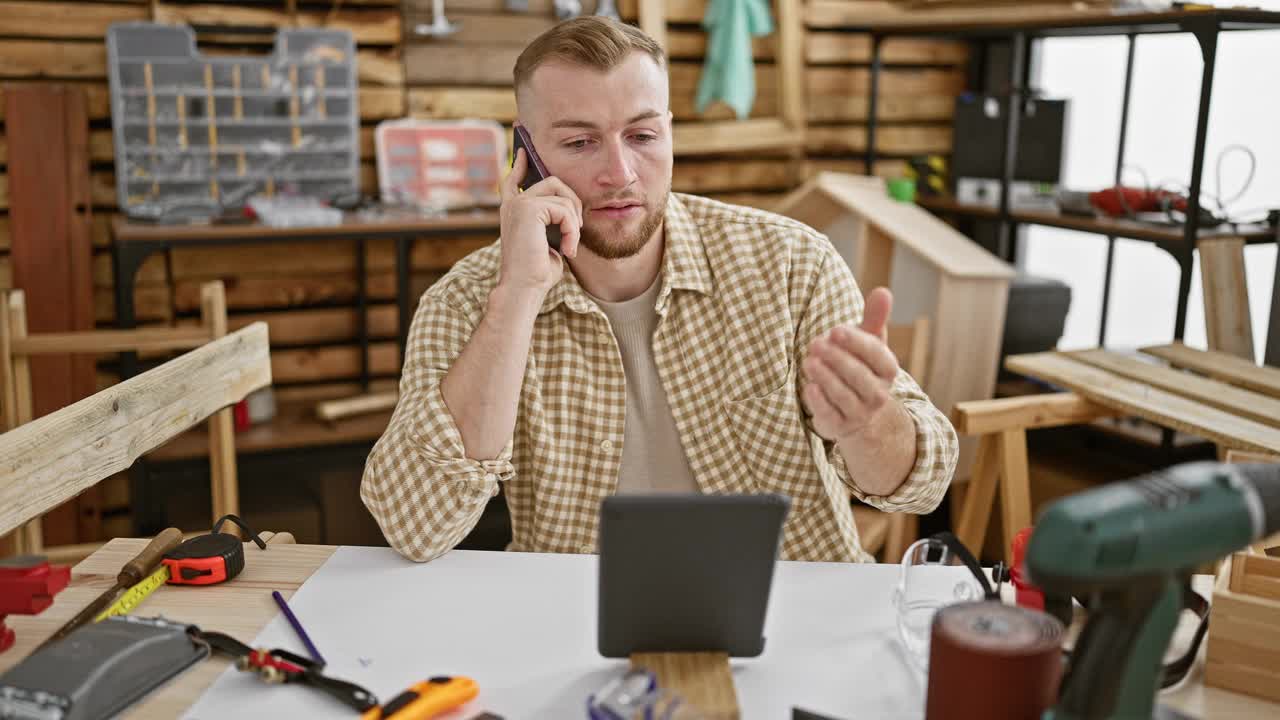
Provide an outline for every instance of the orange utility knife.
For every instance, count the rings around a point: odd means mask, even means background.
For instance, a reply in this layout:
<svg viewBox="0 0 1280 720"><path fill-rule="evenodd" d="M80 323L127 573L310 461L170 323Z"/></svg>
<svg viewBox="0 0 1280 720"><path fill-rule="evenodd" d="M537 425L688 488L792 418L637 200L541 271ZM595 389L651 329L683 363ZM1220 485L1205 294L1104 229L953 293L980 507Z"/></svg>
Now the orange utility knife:
<svg viewBox="0 0 1280 720"><path fill-rule="evenodd" d="M467 703L478 695L479 689L475 681L467 677L438 676L415 684L386 703L370 709L362 715L361 720L382 720L386 718L397 720L427 720Z"/></svg>

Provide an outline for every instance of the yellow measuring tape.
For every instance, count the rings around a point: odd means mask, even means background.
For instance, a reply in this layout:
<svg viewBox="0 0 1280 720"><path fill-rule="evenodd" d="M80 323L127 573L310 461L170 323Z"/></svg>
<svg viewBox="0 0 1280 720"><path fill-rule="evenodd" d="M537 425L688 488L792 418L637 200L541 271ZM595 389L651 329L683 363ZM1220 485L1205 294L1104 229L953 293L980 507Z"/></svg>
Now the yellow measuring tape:
<svg viewBox="0 0 1280 720"><path fill-rule="evenodd" d="M94 618L94 623L110 617L127 614L158 588L166 583L170 576L169 566L161 564L160 568L126 591L108 608Z"/></svg>

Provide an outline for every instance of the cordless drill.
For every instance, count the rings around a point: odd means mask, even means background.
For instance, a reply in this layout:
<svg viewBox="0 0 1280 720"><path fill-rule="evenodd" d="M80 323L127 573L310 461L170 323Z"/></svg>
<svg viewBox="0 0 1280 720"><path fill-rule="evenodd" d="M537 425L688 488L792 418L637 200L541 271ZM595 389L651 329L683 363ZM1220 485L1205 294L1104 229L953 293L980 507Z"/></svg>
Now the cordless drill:
<svg viewBox="0 0 1280 720"><path fill-rule="evenodd" d="M1155 707L1164 657L1183 606L1183 589L1196 567L1222 557L1280 529L1280 465L1233 465L1197 461L1064 498L1047 507L1036 523L1025 560L1032 581L1047 594L1088 599L1090 613L1067 666L1056 705L1045 713L1042 720L1144 720L1155 717L1177 717L1171 710Z"/></svg>

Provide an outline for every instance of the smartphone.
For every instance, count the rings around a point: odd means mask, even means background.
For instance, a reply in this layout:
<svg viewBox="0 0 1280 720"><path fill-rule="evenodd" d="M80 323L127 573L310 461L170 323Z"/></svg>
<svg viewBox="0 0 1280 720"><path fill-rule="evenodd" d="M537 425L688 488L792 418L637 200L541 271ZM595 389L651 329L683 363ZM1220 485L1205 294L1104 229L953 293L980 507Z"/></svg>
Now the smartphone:
<svg viewBox="0 0 1280 720"><path fill-rule="evenodd" d="M533 185L549 176L545 166L535 150L529 132L521 125L517 123L513 125L513 135L512 158L513 164L517 149L524 148L527 158L527 169L524 178L520 181L519 186L522 190L527 190ZM546 233L548 243L555 251L560 252L561 231L558 225L547 225Z"/></svg>

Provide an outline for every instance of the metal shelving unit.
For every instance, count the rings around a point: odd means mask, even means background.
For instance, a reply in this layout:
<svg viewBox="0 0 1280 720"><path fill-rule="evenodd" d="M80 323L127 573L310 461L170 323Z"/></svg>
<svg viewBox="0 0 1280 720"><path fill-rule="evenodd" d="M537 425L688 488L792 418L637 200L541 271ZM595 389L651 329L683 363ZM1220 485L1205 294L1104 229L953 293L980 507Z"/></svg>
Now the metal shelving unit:
<svg viewBox="0 0 1280 720"><path fill-rule="evenodd" d="M1124 237L1152 242L1172 255L1180 269L1174 340L1183 339L1196 240L1227 235L1245 237L1248 242L1275 242L1275 231L1262 225L1202 227L1192 223L1171 227L1121 220L1077 217L1039 211L1012 211L1009 206L1009 190L1015 166L1020 113L1015 111L1027 96L1026 82L1030 44L1047 37L1124 36L1128 42L1116 169L1117 185L1124 162L1136 36L1152 34L1189 33L1197 39L1203 60L1188 203L1187 218L1199 217L1206 137L1219 35L1225 32L1280 29L1280 12L1230 9L1158 12L1106 13L1081 13L1079 17L1058 15L1043 19L994 19L958 22L929 22L918 20L897 20L852 27L872 37L872 52L866 160L869 169L876 159L877 99L882 60L881 45L886 38L903 36L959 38L983 43L1008 42L1011 46L1009 84L1004 110L1008 119L1002 151L1003 184L997 208L966 206L951 202L922 200L920 204L937 212L993 220L999 223L999 254L1007 260L1012 256L1012 242L1018 224L1038 224L1106 234L1108 242L1100 339L1105 335L1115 238Z"/></svg>

